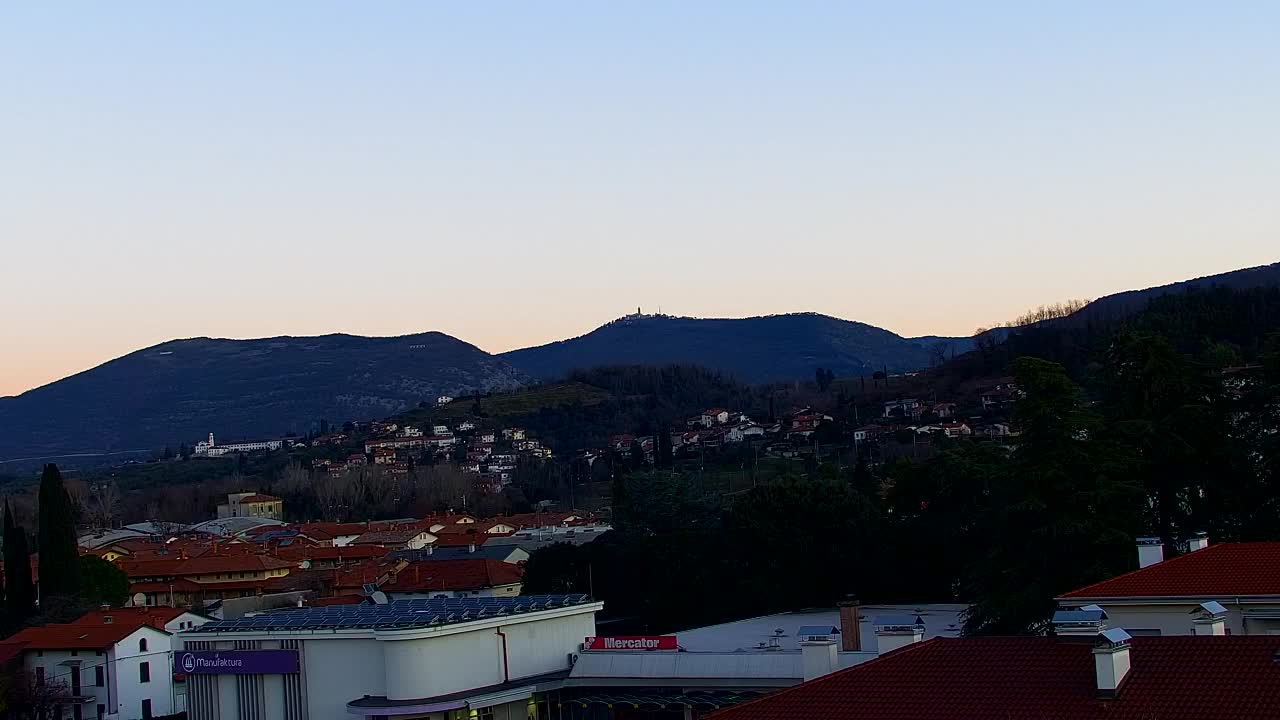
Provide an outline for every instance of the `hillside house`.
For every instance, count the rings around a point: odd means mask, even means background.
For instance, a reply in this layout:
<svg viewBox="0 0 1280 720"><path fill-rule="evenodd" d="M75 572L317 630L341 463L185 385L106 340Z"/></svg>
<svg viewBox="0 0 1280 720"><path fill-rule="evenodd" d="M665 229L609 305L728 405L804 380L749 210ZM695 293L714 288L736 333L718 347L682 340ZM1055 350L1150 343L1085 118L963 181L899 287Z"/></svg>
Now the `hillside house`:
<svg viewBox="0 0 1280 720"><path fill-rule="evenodd" d="M240 517L265 518L279 521L283 516L283 502L281 498L264 494L249 492L228 494L226 503L217 505L217 517L221 519L225 518Z"/></svg>

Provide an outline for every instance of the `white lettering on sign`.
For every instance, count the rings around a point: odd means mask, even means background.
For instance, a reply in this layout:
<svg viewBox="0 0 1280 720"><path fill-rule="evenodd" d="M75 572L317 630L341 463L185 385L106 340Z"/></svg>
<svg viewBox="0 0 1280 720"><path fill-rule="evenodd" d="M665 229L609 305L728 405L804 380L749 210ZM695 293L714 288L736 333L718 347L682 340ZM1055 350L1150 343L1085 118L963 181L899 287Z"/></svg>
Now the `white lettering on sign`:
<svg viewBox="0 0 1280 720"><path fill-rule="evenodd" d="M654 649L659 647L660 641L655 638L626 638L604 637L603 640L605 649Z"/></svg>

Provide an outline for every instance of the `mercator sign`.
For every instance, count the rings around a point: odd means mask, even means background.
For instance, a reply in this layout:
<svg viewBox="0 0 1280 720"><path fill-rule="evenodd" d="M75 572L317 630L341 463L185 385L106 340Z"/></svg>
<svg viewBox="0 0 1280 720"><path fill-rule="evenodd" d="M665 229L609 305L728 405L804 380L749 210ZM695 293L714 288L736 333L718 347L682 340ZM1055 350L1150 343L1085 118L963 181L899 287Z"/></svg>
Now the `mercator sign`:
<svg viewBox="0 0 1280 720"><path fill-rule="evenodd" d="M677 637L673 635L665 636L610 636L586 637L584 644L584 650L596 651L601 650L626 651L645 650L678 650Z"/></svg>

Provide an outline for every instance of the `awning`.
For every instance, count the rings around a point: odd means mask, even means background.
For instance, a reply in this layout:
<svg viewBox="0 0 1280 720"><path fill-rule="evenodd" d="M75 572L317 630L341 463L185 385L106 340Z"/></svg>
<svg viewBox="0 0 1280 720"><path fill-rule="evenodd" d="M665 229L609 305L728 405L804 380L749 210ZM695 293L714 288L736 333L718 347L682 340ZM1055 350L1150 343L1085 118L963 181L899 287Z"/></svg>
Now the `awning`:
<svg viewBox="0 0 1280 720"><path fill-rule="evenodd" d="M638 692L618 691L595 692L575 698L563 699L561 704L576 704L584 708L594 705L604 705L609 707L620 706L636 709L682 709L686 707L701 710L714 710L738 704L759 697L760 693L745 691L694 691L678 693Z"/></svg>

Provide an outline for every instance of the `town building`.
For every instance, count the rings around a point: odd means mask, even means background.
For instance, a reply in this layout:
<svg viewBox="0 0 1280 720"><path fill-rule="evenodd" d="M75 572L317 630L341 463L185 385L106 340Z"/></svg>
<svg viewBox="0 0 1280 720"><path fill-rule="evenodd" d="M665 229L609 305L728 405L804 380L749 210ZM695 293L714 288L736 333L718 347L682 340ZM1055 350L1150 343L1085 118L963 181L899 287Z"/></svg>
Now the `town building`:
<svg viewBox="0 0 1280 720"><path fill-rule="evenodd" d="M1220 603L1224 609L1225 630L1233 635L1280 635L1280 542L1262 542L1210 544L1206 536L1198 536L1190 541L1186 553L1163 560L1164 547L1157 538L1142 538L1138 540L1139 569L1065 594L1057 599L1061 607L1099 606L1106 613L1108 626L1122 628L1132 635L1191 635L1196 627L1194 620L1203 610L1202 605L1210 601Z"/></svg>
<svg viewBox="0 0 1280 720"><path fill-rule="evenodd" d="M208 618L183 611L154 616L137 611L104 609L67 624L53 624L27 628L5 640L2 645L20 652L22 668L33 677L37 685L62 688L52 691L67 699L61 717L76 720L129 720L167 715L185 710L185 693L175 684L172 670L172 633L178 629L194 629L207 622Z"/></svg>
<svg viewBox="0 0 1280 720"><path fill-rule="evenodd" d="M217 517L221 519L238 517L261 518L276 520L281 520L283 516L283 502L281 498L269 495L251 492L227 494L227 503L217 505Z"/></svg>
<svg viewBox="0 0 1280 720"><path fill-rule="evenodd" d="M435 542L436 536L420 528L414 527L393 528L370 530L360 535L351 543L356 546L367 545L374 545L394 549L420 549Z"/></svg>
<svg viewBox="0 0 1280 720"><path fill-rule="evenodd" d="M253 719L258 720L349 720L357 718L483 718L495 720L553 719L553 692L561 687L585 638L596 636L594 615L602 606L582 595L536 595L519 597L408 600L381 604L342 604L268 612L231 621L215 621L178 635L181 647L175 654L173 671L187 674L189 720Z"/></svg>
<svg viewBox="0 0 1280 720"><path fill-rule="evenodd" d="M207 439L196 443L193 452L194 456L207 457L216 457L236 453L242 453L279 450L283 445L284 440L273 440L231 443L217 446L213 433L209 433Z"/></svg>
<svg viewBox="0 0 1280 720"><path fill-rule="evenodd" d="M876 659L713 714L714 720L959 720L1001 718L1053 718L1059 720L1147 719L1172 720L1217 720L1280 717L1280 675L1276 663L1280 637L1132 637L1118 628L1095 635L937 638L909 646ZM814 643L814 652L830 650L826 643Z"/></svg>
<svg viewBox="0 0 1280 720"><path fill-rule="evenodd" d="M474 597L513 597L519 595L522 587L523 568L515 564L481 557L463 557L456 559L422 560L413 562L395 572L377 588L392 600L423 598Z"/></svg>
<svg viewBox="0 0 1280 720"><path fill-rule="evenodd" d="M224 550L191 557L184 552L168 558L135 560L123 559L116 563L128 576L130 583L130 605L135 606L202 606L206 601L255 596L282 589L286 585L283 581L298 564L258 552L229 552Z"/></svg>

